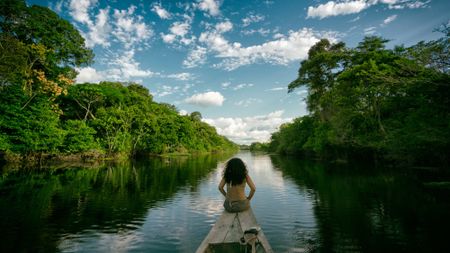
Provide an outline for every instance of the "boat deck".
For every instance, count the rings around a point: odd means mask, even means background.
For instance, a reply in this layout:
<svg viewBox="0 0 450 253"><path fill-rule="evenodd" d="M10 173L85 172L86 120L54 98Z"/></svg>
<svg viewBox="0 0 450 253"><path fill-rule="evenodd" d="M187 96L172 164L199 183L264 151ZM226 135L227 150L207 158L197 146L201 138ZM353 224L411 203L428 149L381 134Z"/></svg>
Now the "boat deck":
<svg viewBox="0 0 450 253"><path fill-rule="evenodd" d="M245 211L237 213L231 213L224 211L197 250L196 253L214 252L213 247L219 245L229 245L240 246L235 243L239 243L240 239L243 235L245 231L253 227L259 227L255 217L251 208ZM264 252L271 253L273 252L262 230L260 230L258 234L258 242L257 252Z"/></svg>

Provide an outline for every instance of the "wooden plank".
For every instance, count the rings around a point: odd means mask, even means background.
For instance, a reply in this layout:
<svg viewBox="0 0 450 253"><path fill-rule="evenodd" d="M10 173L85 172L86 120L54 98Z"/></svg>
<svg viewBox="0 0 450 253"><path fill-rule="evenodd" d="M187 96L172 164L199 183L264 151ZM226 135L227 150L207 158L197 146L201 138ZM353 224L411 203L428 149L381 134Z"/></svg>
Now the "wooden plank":
<svg viewBox="0 0 450 253"><path fill-rule="evenodd" d="M236 217L236 213L231 213L224 211L222 215L219 218L203 241L197 250L196 253L205 253L209 243L219 243L223 242L228 232L229 228L233 221Z"/></svg>
<svg viewBox="0 0 450 253"><path fill-rule="evenodd" d="M260 227L256 220L256 218L251 208L243 212L238 213L238 215L243 232L244 231L252 227ZM273 251L265 235L264 234L262 229L261 229L258 234L258 238L267 253L273 253Z"/></svg>
<svg viewBox="0 0 450 253"><path fill-rule="evenodd" d="M229 213L225 211L223 213L210 231L197 250L196 253L203 253L207 252L209 244L218 244L223 243L238 242L243 235L244 231L252 227L259 227L253 212L251 208L243 212L237 213ZM274 253L264 234L262 230L259 230L258 238L263 248L259 248L258 252Z"/></svg>
<svg viewBox="0 0 450 253"><path fill-rule="evenodd" d="M230 227L229 226L228 232L223 242L227 243L228 242L239 242L239 241L243 234L243 229L242 231L241 225L238 218L238 215L236 214L234 219Z"/></svg>

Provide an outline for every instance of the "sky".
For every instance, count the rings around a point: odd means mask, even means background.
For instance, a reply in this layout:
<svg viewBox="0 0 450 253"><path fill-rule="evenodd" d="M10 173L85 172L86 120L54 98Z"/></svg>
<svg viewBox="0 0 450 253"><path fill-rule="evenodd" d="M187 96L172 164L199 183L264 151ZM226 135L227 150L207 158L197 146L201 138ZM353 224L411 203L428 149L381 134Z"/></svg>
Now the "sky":
<svg viewBox="0 0 450 253"><path fill-rule="evenodd" d="M309 48L322 38L327 38L333 42L343 41L350 47L354 47L367 35L381 36L389 40L388 47L402 44L409 46L423 40L427 41L439 38L441 34L432 31L440 25L448 23L450 18L450 0L334 0L197 0L193 1L95 0L27 0L27 4L35 4L49 7L77 28L95 54L95 64L78 68L77 83L111 81L137 82L148 88L155 101L174 104L182 115L199 110L204 121L216 127L219 133L240 144L268 141L271 133L277 130L280 125L307 114L305 99L307 92L303 87L287 94L287 84L296 79L301 60L306 59Z"/></svg>

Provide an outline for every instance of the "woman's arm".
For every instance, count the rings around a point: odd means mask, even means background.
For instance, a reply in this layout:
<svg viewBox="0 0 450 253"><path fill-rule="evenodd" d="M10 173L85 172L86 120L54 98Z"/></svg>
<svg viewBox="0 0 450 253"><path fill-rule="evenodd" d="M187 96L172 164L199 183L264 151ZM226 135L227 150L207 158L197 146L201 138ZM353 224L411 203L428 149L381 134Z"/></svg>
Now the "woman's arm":
<svg viewBox="0 0 450 253"><path fill-rule="evenodd" d="M249 200L251 200L256 190L256 188L250 176L247 173L246 179L247 183L250 188L250 192L247 198Z"/></svg>
<svg viewBox="0 0 450 253"><path fill-rule="evenodd" d="M223 177L219 184L218 188L219 190L223 195L224 196L226 197L226 193L224 189L225 184L225 180Z"/></svg>

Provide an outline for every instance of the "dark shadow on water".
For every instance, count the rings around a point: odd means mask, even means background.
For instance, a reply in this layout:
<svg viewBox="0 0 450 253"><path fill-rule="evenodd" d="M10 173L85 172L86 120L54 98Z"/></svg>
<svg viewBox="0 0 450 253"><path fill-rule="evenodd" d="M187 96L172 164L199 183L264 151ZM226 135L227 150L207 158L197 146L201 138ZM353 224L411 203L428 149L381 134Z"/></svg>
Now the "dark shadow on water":
<svg viewBox="0 0 450 253"><path fill-rule="evenodd" d="M427 190L423 186L417 174L409 171L388 171L375 168L369 168L364 164L353 164L354 168L350 168L346 165L332 165L279 156L270 156L276 170L282 171L283 177L288 178L296 183L300 189L311 192L312 196L319 238L311 242L309 247L312 252L450 252L450 243L448 243L448 230L450 226L450 203L448 199Z"/></svg>

